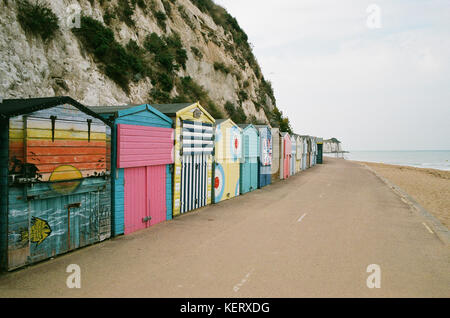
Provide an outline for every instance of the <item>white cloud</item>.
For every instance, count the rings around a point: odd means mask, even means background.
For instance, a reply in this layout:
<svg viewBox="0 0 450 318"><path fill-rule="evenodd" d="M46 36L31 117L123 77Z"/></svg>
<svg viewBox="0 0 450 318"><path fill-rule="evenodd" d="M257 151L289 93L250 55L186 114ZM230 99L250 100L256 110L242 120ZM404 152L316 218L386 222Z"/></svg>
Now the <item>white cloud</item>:
<svg viewBox="0 0 450 318"><path fill-rule="evenodd" d="M295 131L326 137L336 136L350 149L450 149L450 16L450 1L376 1L382 10L382 29L370 29L366 27L366 9L371 1L353 1L281 0L276 2L264 0L222 0L216 2L225 6L247 33L266 77L272 81L278 105L289 117Z"/></svg>

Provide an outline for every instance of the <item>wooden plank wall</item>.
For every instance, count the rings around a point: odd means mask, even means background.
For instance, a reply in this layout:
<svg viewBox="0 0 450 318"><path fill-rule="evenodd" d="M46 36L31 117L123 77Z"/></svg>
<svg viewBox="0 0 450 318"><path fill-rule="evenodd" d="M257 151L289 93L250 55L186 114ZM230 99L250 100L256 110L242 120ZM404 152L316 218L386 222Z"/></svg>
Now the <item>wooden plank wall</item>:
<svg viewBox="0 0 450 318"><path fill-rule="evenodd" d="M174 157L175 157L173 181L173 217L181 214L180 210L181 204L181 181L182 159L180 155L180 150L182 146L180 137L182 133L182 122L183 120L214 124L214 121L207 116L205 111L196 106L189 106L179 111L174 119L175 123L175 140ZM208 154L207 159L207 205L211 204L212 200L212 174L213 156ZM194 117L194 113L195 109L201 110L201 114L199 118Z"/></svg>
<svg viewBox="0 0 450 318"><path fill-rule="evenodd" d="M6 269L7 265L7 219L8 209L7 205L8 187L8 155L9 149L8 144L9 124L9 120L4 119L0 121L0 269Z"/></svg>
<svg viewBox="0 0 450 318"><path fill-rule="evenodd" d="M39 172L41 181L48 181L67 180L105 174L108 169L107 146L107 126L101 121L81 112L71 105L61 105L48 109L35 112L27 116L18 116L11 119L10 136L10 166L15 162L13 161L35 165ZM53 133L52 125L51 116L57 116ZM92 121L89 135L88 131L88 119Z"/></svg>
<svg viewBox="0 0 450 318"><path fill-rule="evenodd" d="M119 124L117 128L117 168L139 167L155 165L173 164L173 128L168 128L150 127L134 125Z"/></svg>
<svg viewBox="0 0 450 318"><path fill-rule="evenodd" d="M148 127L171 129L173 133L172 124L158 116L154 113L147 110L144 110L139 112L119 117L115 120L114 134L112 143L113 147L111 162L112 163L113 187L113 203L112 230L114 236L124 234L124 228L125 224L124 217L124 168L118 168L117 161L118 157L117 148L118 143L117 138L118 125L136 125ZM173 162L173 140L174 136L171 136L171 141L172 149L170 150L171 156L171 161L166 164L166 168L168 172L166 182L166 188L168 192L166 193L167 211L168 220L172 218L172 187L171 162ZM113 114L103 114L106 119Z"/></svg>
<svg viewBox="0 0 450 318"><path fill-rule="evenodd" d="M67 250L68 220L68 204L80 202L81 206L74 215L81 215L71 229L70 235L73 240L70 249L100 241L109 237L111 229L111 190L109 176L110 164L108 152L111 129L100 120L82 112L73 106L66 104L35 112L27 116L18 116L10 119L9 140L9 174L20 176L21 166L34 166L41 175L40 182L32 185L28 183L9 185L8 190L8 236L7 241L8 269L12 269L59 254ZM33 230L30 221L34 218L40 218L51 230L38 242L29 237ZM54 130L50 116L56 116ZM89 134L88 130L88 119L92 121Z"/></svg>
<svg viewBox="0 0 450 318"><path fill-rule="evenodd" d="M221 186L224 190L219 192L214 191L214 201L215 203L238 196L240 193L239 189L240 167L240 163L242 155L242 142L241 131L237 125L234 125L232 121L228 120L216 126L215 157L216 171L213 184L215 186L216 180L219 184L220 179L216 179L218 173L219 173L217 165L222 167L224 174ZM238 147L236 149L234 142L237 142Z"/></svg>
<svg viewBox="0 0 450 318"><path fill-rule="evenodd" d="M272 175L271 178L271 182L275 182L279 180L280 172L280 144L279 129L277 128L273 128L271 129L272 141L272 162L271 171Z"/></svg>

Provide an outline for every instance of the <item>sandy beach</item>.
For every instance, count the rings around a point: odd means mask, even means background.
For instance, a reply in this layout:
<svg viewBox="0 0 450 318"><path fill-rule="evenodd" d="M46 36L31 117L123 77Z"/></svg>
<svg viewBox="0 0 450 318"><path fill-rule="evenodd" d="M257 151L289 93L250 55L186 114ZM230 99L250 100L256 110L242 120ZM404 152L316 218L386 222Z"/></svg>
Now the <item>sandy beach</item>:
<svg viewBox="0 0 450 318"><path fill-rule="evenodd" d="M450 171L444 171L432 169L428 169L405 166L392 165L379 163L363 162L358 162L370 167L382 176L401 188L411 196L429 212L433 214L445 227L450 228Z"/></svg>

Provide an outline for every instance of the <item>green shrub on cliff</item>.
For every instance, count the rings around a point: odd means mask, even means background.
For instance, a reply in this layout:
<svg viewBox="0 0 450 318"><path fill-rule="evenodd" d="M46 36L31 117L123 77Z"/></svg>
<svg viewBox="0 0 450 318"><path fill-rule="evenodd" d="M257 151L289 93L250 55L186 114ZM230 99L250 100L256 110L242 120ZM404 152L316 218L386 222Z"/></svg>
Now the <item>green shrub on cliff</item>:
<svg viewBox="0 0 450 318"><path fill-rule="evenodd" d="M237 105L237 107L232 103L233 102L227 101L224 106L225 109L228 114L229 117L237 124L243 124L247 122L247 117L242 107Z"/></svg>
<svg viewBox="0 0 450 318"><path fill-rule="evenodd" d="M202 106L215 118L221 118L224 116L220 110L211 99L208 94L202 86L197 83L190 77L186 76L187 77L177 78L177 90L179 94L178 96L172 99L172 102L177 103L190 102L194 102L199 101Z"/></svg>
<svg viewBox="0 0 450 318"><path fill-rule="evenodd" d="M75 28L71 30L80 40L84 45L87 51L91 53L102 63L105 74L109 77L127 92L129 91L128 84L135 74L146 74L145 64L141 58L131 53L115 40L113 31L105 26L100 22L90 17L82 16L80 28Z"/></svg>
<svg viewBox="0 0 450 318"><path fill-rule="evenodd" d="M58 22L58 18L49 7L37 1L33 4L26 0L21 0L17 2L18 8L17 18L21 26L25 32L41 37L44 41L53 37L59 28Z"/></svg>

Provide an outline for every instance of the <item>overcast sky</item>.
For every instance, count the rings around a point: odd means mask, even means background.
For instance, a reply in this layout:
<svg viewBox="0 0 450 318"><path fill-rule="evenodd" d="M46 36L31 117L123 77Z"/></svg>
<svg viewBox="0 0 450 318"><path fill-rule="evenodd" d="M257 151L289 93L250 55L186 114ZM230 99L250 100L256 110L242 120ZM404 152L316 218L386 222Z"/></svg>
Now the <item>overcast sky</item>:
<svg viewBox="0 0 450 318"><path fill-rule="evenodd" d="M278 107L288 116L296 133L338 138L348 150L450 150L450 0L400 0L396 1L332 0L215 0L234 16L247 34L266 78L272 82ZM366 23L376 27L376 12L367 8L375 3L381 11L381 28L369 28Z"/></svg>

